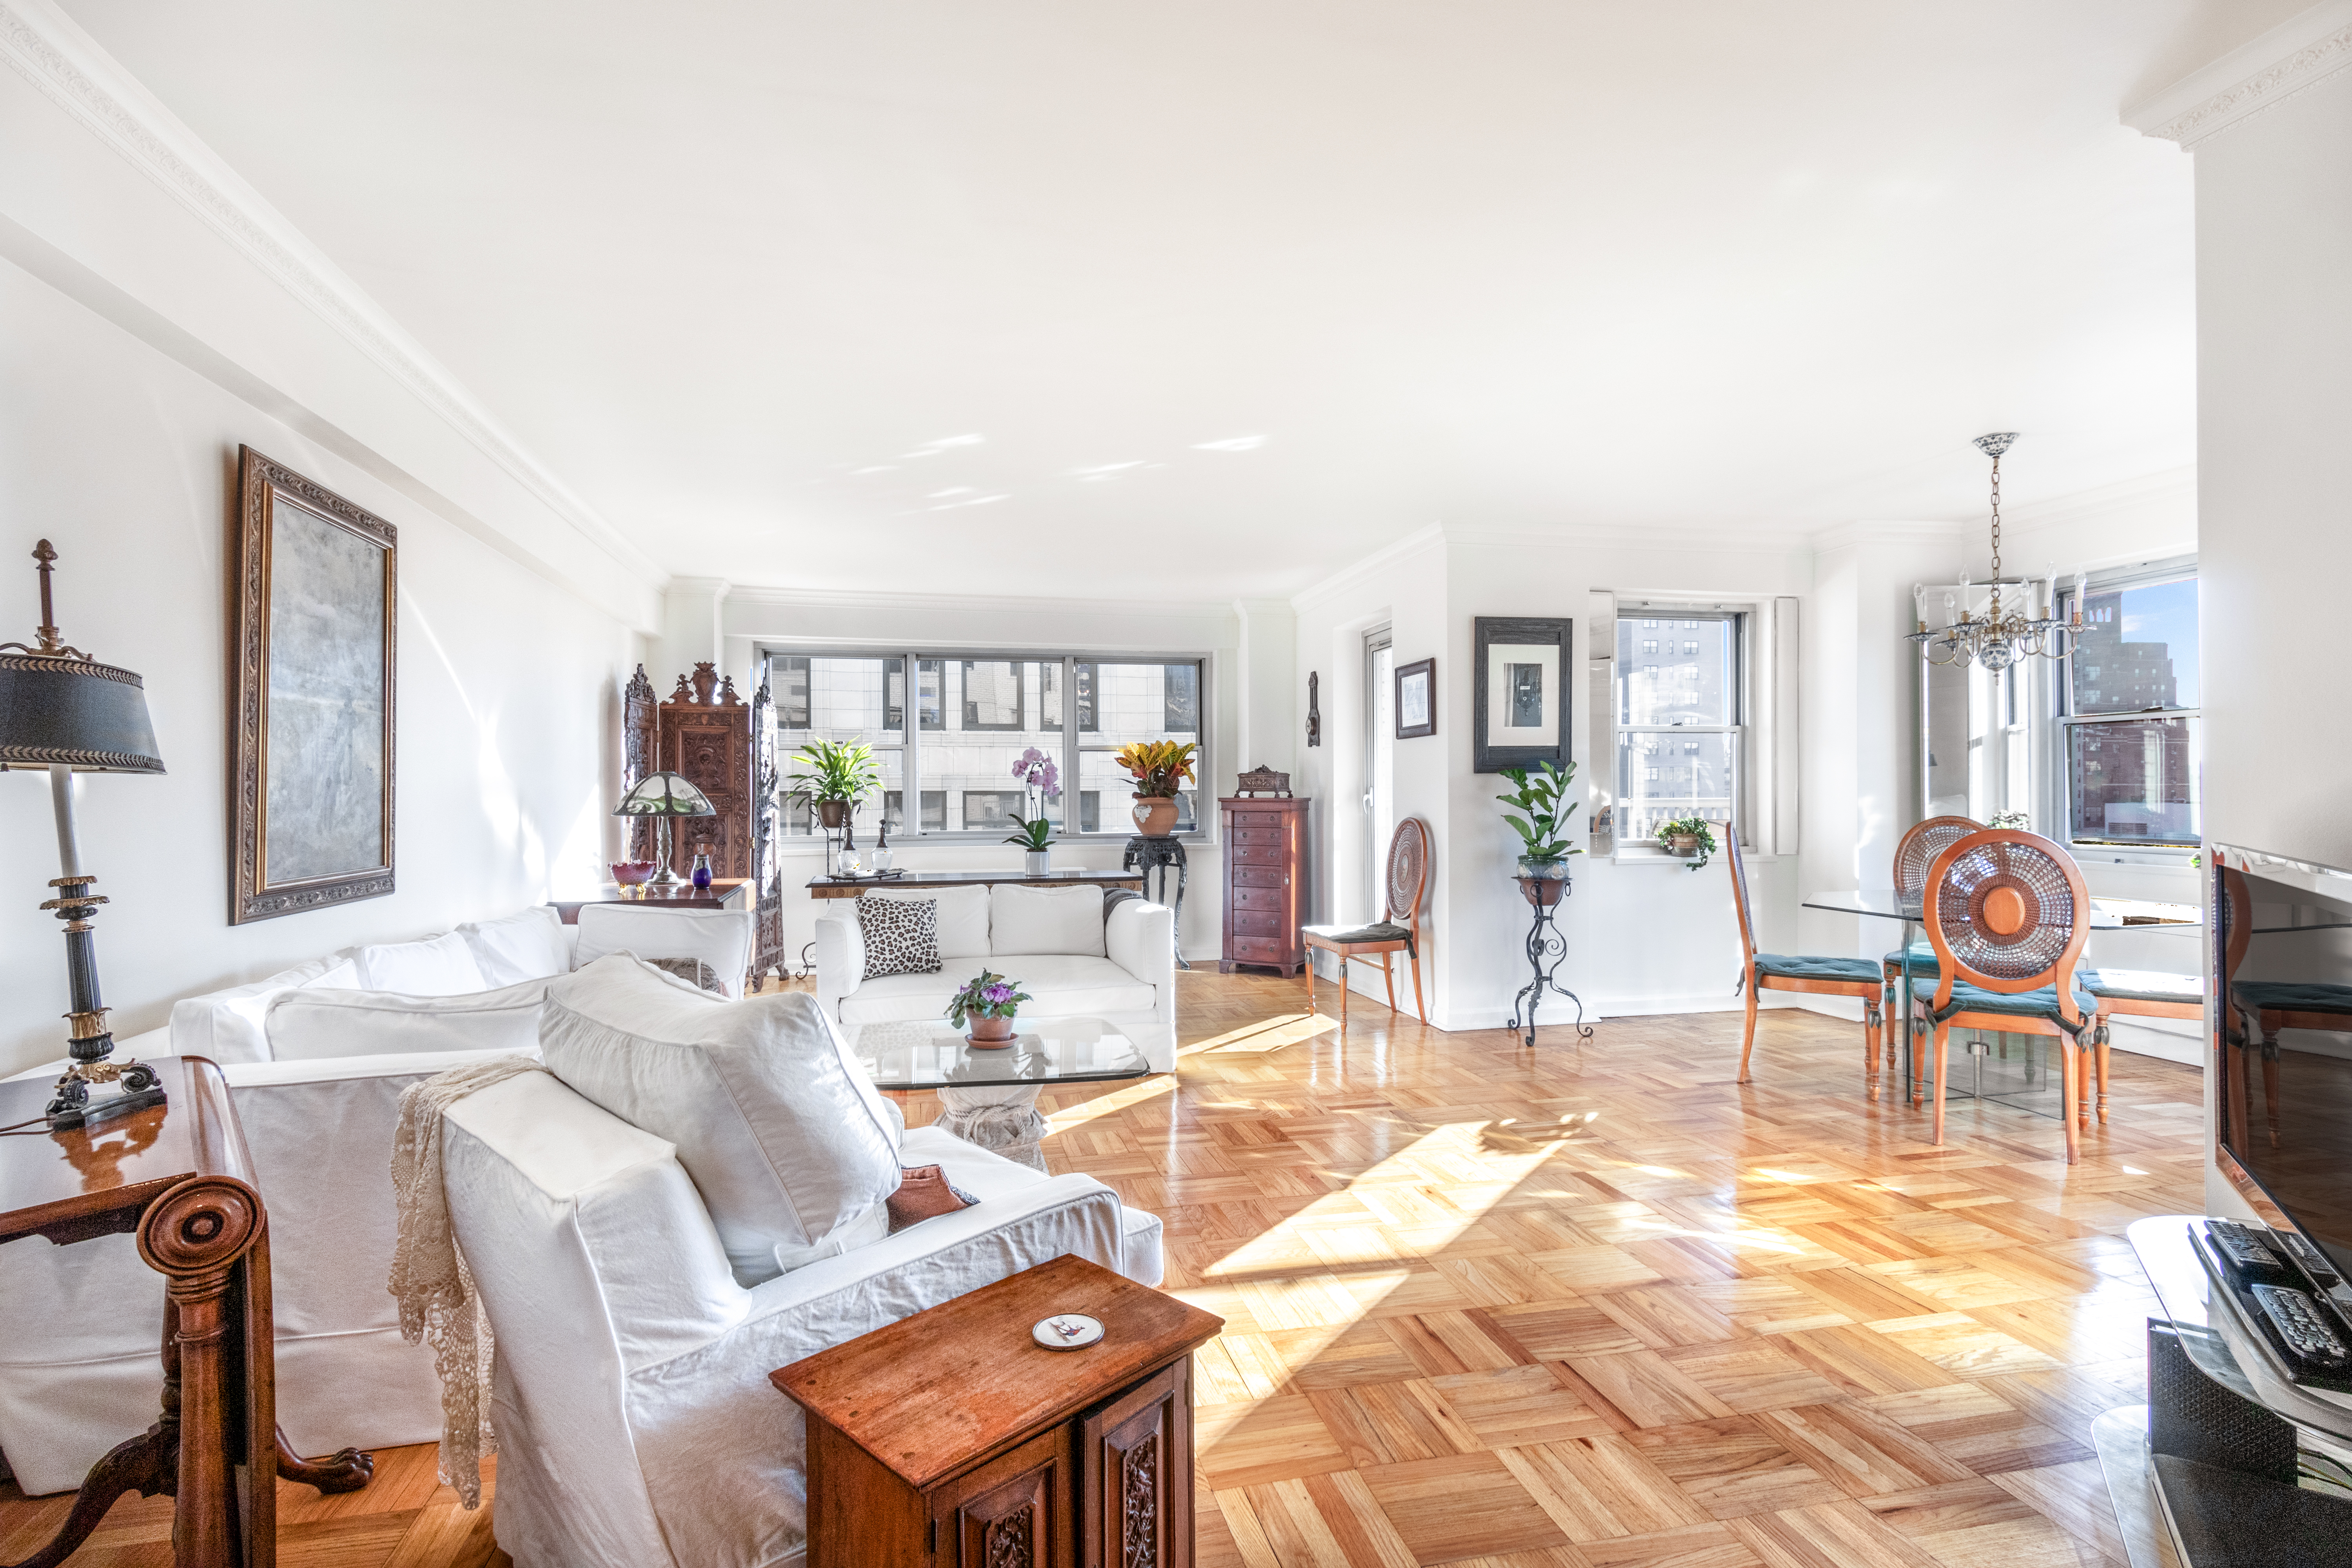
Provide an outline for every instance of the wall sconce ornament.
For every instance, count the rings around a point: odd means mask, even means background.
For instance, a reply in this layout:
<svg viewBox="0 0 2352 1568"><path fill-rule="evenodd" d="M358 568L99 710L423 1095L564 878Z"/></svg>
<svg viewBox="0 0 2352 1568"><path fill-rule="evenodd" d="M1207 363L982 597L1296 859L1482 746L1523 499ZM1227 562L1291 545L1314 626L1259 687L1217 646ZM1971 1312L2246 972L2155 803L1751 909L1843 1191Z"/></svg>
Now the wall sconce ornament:
<svg viewBox="0 0 2352 1568"><path fill-rule="evenodd" d="M1319 713L1319 675L1316 672L1310 672L1308 682L1308 709L1307 727L1307 743L1309 748L1319 747L1321 739L1321 724Z"/></svg>

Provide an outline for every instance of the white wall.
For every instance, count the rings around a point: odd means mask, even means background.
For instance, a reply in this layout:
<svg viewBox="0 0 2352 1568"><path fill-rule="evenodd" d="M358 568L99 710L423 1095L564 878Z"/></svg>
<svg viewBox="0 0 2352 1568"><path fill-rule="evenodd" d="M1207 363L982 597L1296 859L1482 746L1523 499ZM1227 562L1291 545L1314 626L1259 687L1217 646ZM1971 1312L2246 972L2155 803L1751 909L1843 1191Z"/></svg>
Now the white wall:
<svg viewBox="0 0 2352 1568"><path fill-rule="evenodd" d="M2326 691L2340 662L2343 585L2352 578L2352 497L2345 455L2352 436L2352 75L2336 74L2196 144L2202 546L2206 820L2208 839L2352 867L2352 811L2347 810L2352 734L2332 721ZM2242 1208L2219 1175L2208 1173L2209 1202L2221 1213Z"/></svg>
<svg viewBox="0 0 2352 1568"><path fill-rule="evenodd" d="M423 935L592 882L614 839L606 816L616 776L617 684L636 655L637 638L620 623L16 268L0 261L0 638L29 638L38 613L30 550L44 536L58 549L58 616L69 643L143 675L166 776L91 776L79 781L85 859L110 901L99 919L100 968L118 1037L163 1025L173 998L254 977L348 943ZM391 521L399 530L397 883L394 896L233 928L227 921L226 539L238 443L250 444ZM37 910L57 868L46 774L0 773L0 837L11 874L0 901L0 1074L62 1055L67 992L58 922Z"/></svg>
<svg viewBox="0 0 2352 1568"><path fill-rule="evenodd" d="M1267 760L1279 729L1260 700L1261 743L1244 755L1245 665L1241 646L1242 616L1232 604L1137 603L788 592L693 582L673 588L666 637L654 658L670 658L673 647L699 647L706 620L714 614L724 652L721 668L747 696L758 685L755 667L761 650L831 649L1055 650L1207 655L1208 762L1201 778L1205 830L1189 842L1181 948L1188 961L1214 967L1221 942L1223 902L1222 849L1215 837L1215 796L1232 794L1239 769ZM802 889L822 868L821 842L788 840L783 904L785 949L793 963L813 937L817 904ZM898 864L916 869L1006 869L1019 866L1019 847L1003 844L929 844L905 837L893 842ZM1125 838L1112 835L1091 842L1064 838L1053 850L1057 866L1118 868ZM648 661L649 677L665 695L687 666Z"/></svg>

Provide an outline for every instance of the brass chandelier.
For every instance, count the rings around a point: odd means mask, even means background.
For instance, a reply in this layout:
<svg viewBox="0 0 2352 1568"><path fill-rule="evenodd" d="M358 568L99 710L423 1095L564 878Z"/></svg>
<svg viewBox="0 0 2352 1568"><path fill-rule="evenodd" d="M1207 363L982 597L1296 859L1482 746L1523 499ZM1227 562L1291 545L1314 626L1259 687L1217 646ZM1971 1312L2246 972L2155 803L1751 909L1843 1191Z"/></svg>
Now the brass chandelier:
<svg viewBox="0 0 2352 1568"><path fill-rule="evenodd" d="M2018 437L2015 432L1986 434L1972 443L1991 458L1990 522L1992 572L1990 607L1982 618L1974 616L1965 601L1972 584L1963 574L1958 617L1940 633L1929 630L1926 620L1926 588L1915 587L1917 629L1907 637L1921 648L1929 663L1940 667L1978 665L1996 673L2024 658L2038 656L2054 660L2065 658L2082 629L2083 575L2077 573L2072 618L2063 622L2055 617L2055 575L2042 579L2042 615L2034 615L2034 583L2029 579L2018 584L2025 602L2021 612L2003 612L2000 543L2000 460Z"/></svg>

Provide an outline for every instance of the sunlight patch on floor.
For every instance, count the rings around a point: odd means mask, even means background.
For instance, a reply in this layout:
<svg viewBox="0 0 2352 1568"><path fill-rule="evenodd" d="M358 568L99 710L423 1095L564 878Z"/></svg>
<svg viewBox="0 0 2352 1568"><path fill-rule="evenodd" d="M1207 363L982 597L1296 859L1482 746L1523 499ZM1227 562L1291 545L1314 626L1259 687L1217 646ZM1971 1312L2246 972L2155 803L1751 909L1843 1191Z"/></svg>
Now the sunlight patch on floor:
<svg viewBox="0 0 2352 1568"><path fill-rule="evenodd" d="M1174 1090L1177 1082L1173 1075L1160 1074L1074 1105L1055 1110L1045 1118L1049 1134L1061 1132Z"/></svg>
<svg viewBox="0 0 2352 1568"><path fill-rule="evenodd" d="M1270 1053L1338 1029L1338 1020L1311 1013L1276 1016L1182 1047L1179 1057L1206 1054L1226 1055Z"/></svg>

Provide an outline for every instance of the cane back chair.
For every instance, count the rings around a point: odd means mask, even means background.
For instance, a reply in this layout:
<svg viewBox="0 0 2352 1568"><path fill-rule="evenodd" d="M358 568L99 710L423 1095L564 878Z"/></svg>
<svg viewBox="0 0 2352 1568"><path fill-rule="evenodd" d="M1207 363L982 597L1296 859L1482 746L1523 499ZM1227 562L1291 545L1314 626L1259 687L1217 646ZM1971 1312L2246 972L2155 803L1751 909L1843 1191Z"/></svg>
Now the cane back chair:
<svg viewBox="0 0 2352 1568"><path fill-rule="evenodd" d="M1748 885L1736 822L1726 822L1723 834L1743 952L1742 966L1736 991L1746 994L1746 1016L1738 1081L1748 1082L1760 989L1851 996L1863 1001L1865 1079L1871 1100L1877 1099L1880 1043L1884 1031L1881 1004L1885 984L1879 965L1868 959L1759 953L1755 942Z"/></svg>
<svg viewBox="0 0 2352 1568"><path fill-rule="evenodd" d="M1428 830L1420 818L1407 817L1399 822L1391 837L1385 870L1385 908L1382 921L1363 926L1311 925L1301 928L1306 947L1334 952L1339 965L1340 1026L1344 1035L1348 1008L1347 963L1351 956L1380 956L1391 1013L1396 1013L1396 994L1391 955L1402 952L1409 959L1417 1015L1427 1025L1419 963L1425 941L1421 917L1430 869ZM1310 1012L1316 1011L1315 972L1310 951L1307 967Z"/></svg>
<svg viewBox="0 0 2352 1568"><path fill-rule="evenodd" d="M1937 856L1951 844L1982 829L1983 825L1967 816L1950 815L1929 817L1907 829L1898 841L1892 861L1892 884L1899 905L1916 906L1923 902L1927 872ZM1888 1011L1895 1007L1895 991L1901 982L1906 962L1915 985L1921 981L1932 983L1937 976L1933 947L1922 936L1902 950L1887 953L1884 961ZM1888 1069L1893 1069L1895 1047L1892 1031L1887 1031L1884 1045Z"/></svg>
<svg viewBox="0 0 2352 1568"><path fill-rule="evenodd" d="M1932 862L1926 885L1923 920L1937 963L1938 981L1932 996L1914 996L1915 1020L1932 1030L1933 1144L1944 1144L1948 1043L1952 1026L2053 1037L2061 1058L2066 1157L2070 1164L2079 1158L2081 1057L2095 1024L2096 1005L2074 973L2088 934L2089 900L2080 869L2063 847L2026 831L1985 829L1951 843Z"/></svg>

